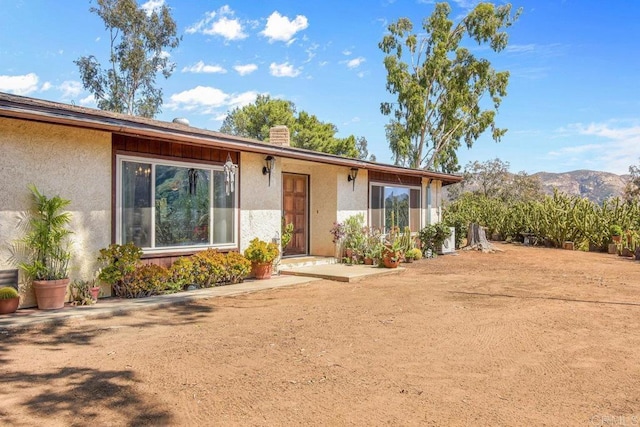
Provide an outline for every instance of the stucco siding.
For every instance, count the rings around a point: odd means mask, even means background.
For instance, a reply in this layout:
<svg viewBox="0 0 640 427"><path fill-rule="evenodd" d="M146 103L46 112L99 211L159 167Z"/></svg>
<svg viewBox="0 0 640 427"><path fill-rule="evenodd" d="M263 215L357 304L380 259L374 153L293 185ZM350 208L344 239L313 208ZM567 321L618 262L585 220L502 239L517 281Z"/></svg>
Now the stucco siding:
<svg viewBox="0 0 640 427"><path fill-rule="evenodd" d="M240 249L241 253L248 247L250 240L257 237L269 242L280 237L281 221L281 169L281 159L276 159L275 169L272 173L270 187L268 175L263 175L262 171L265 156L251 153L241 153L240 160Z"/></svg>
<svg viewBox="0 0 640 427"><path fill-rule="evenodd" d="M71 227L73 231L72 242L73 257L70 266L70 278L92 278L96 271L96 259L99 249L109 245L111 236L111 139L110 133L19 120L0 118L0 145L3 149L3 154L0 158L0 166L4 188L0 195L0 244L2 248L0 259L0 269L16 268L8 262L8 247L21 235L17 229L19 215L30 207L30 194L27 186L32 183L44 194L50 197L56 195L72 200L69 209L72 215ZM33 306L35 302L30 288L26 290L21 307Z"/></svg>

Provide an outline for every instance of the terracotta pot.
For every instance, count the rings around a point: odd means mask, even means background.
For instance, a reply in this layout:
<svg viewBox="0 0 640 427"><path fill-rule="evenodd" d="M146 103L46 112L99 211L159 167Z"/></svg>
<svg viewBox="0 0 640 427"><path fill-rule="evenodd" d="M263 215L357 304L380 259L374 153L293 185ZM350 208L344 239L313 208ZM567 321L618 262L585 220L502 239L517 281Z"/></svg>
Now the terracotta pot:
<svg viewBox="0 0 640 427"><path fill-rule="evenodd" d="M6 299L0 299L0 315L14 313L17 309L19 305L20 300L19 296L14 298Z"/></svg>
<svg viewBox="0 0 640 427"><path fill-rule="evenodd" d="M33 286L37 302L38 308L42 310L54 310L63 308L66 298L67 287L70 281L67 277L66 279L43 281L33 281Z"/></svg>
<svg viewBox="0 0 640 427"><path fill-rule="evenodd" d="M98 300L101 288L99 287L92 287L90 291L91 291L93 301L96 302Z"/></svg>
<svg viewBox="0 0 640 427"><path fill-rule="evenodd" d="M272 272L272 263L257 263L255 261L252 265L252 272L256 279L267 279L271 278Z"/></svg>
<svg viewBox="0 0 640 427"><path fill-rule="evenodd" d="M369 257L365 257L364 260L364 264L367 265L373 265L373 259Z"/></svg>
<svg viewBox="0 0 640 427"><path fill-rule="evenodd" d="M383 258L384 266L387 268L397 268L400 262L399 259L393 260L392 261L391 257L385 257Z"/></svg>

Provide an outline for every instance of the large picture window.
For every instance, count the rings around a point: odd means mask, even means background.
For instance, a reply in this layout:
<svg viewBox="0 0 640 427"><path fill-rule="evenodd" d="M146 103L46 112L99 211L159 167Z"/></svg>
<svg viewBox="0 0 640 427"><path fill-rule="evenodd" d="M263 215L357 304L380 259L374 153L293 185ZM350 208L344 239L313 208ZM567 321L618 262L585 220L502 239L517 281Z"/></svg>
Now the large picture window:
<svg viewBox="0 0 640 427"><path fill-rule="evenodd" d="M205 246L234 246L236 242L236 189L228 190L225 180L226 176L221 167L154 160L146 160L124 157L118 157L117 229L117 243L131 242L146 250L158 250Z"/></svg>
<svg viewBox="0 0 640 427"><path fill-rule="evenodd" d="M372 184L370 194L370 224L386 233L390 231L393 227L397 227L401 230L408 226L412 232L417 232L420 228L420 188L376 184Z"/></svg>

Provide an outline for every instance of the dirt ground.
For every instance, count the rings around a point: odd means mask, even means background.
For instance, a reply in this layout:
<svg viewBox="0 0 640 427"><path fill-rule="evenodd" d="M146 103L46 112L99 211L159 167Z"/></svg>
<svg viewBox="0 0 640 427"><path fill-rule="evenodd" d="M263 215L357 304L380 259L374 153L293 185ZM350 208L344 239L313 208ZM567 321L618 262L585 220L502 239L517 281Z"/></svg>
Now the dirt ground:
<svg viewBox="0 0 640 427"><path fill-rule="evenodd" d="M465 251L407 265L403 275L376 278L350 284L324 281L230 298L213 298L186 305L28 331L0 333L0 424L16 426L155 425L580 425L640 425L640 263L612 255L506 245L498 245L503 251L492 255Z"/></svg>

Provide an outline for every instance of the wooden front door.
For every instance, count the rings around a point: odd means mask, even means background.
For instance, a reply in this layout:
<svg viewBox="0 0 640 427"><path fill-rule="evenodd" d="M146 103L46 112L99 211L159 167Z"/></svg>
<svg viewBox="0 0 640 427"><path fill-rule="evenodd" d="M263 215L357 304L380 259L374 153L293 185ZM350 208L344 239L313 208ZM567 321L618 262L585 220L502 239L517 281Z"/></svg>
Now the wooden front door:
<svg viewBox="0 0 640 427"><path fill-rule="evenodd" d="M307 248L308 242L308 175L288 174L284 173L282 177L283 181L283 216L287 224L293 223L293 233L290 241L286 248L283 249L283 256L300 255L305 255L309 252Z"/></svg>

